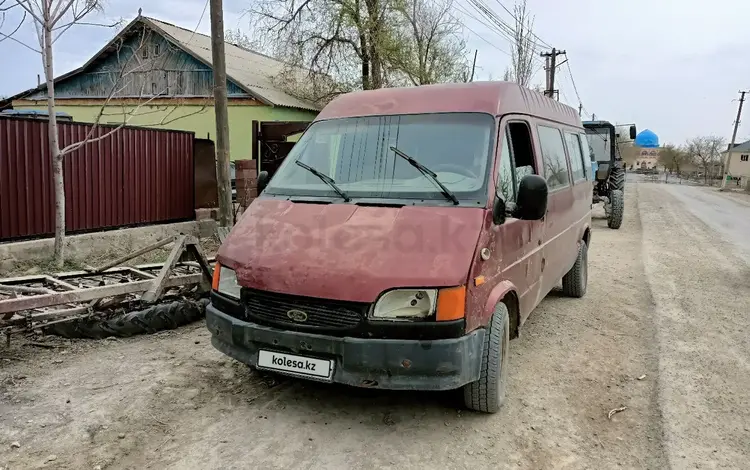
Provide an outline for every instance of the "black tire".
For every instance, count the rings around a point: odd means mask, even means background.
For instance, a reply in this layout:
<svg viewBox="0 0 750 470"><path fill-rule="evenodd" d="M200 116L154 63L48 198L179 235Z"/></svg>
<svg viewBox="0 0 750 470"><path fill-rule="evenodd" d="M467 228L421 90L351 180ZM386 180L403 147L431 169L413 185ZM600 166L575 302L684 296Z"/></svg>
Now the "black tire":
<svg viewBox="0 0 750 470"><path fill-rule="evenodd" d="M173 329L196 321L204 317L207 299L202 299L198 302L188 301L176 301L169 303L153 305L142 310L130 312L113 318L103 319L74 321L56 324L43 328L44 334L52 334L68 338L102 339L108 337L127 337L139 334L152 333L167 329Z"/></svg>
<svg viewBox="0 0 750 470"><path fill-rule="evenodd" d="M502 407L506 400L506 395L508 348L510 337L509 316L507 306L500 301L496 307L485 334L485 338L481 362L480 376L478 380L465 385L463 389L465 406L470 409L486 413L495 413Z"/></svg>
<svg viewBox="0 0 750 470"><path fill-rule="evenodd" d="M578 254L574 265L563 277L562 281L563 293L568 296L576 298L580 298L584 296L587 289L588 267L587 244L582 240L578 249Z"/></svg>
<svg viewBox="0 0 750 470"><path fill-rule="evenodd" d="M624 169L618 167L614 167L611 172L610 179L610 186L614 189L616 189L624 192L625 186L625 180L626 178Z"/></svg>
<svg viewBox="0 0 750 470"><path fill-rule="evenodd" d="M612 229L619 229L622 223L624 210L624 195L622 191L618 190L612 190L610 193L610 207L608 221L608 227Z"/></svg>

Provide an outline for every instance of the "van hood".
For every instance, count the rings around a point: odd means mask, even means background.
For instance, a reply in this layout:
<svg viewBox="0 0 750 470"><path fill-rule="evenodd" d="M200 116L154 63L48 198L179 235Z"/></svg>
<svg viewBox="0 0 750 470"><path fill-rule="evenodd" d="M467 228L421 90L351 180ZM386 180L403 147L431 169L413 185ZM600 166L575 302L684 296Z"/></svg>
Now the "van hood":
<svg viewBox="0 0 750 470"><path fill-rule="evenodd" d="M439 207L392 207L339 204L298 203L272 199L257 199L251 205L220 247L217 258L222 265L234 269L241 286L296 295L362 302L374 302L382 291L397 287L445 287L465 284L484 217L483 208Z"/></svg>

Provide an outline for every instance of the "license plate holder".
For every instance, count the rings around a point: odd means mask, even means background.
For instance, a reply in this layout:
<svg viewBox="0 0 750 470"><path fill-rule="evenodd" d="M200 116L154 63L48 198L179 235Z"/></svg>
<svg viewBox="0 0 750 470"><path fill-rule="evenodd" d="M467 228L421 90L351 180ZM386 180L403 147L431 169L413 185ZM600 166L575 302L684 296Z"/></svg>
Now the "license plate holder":
<svg viewBox="0 0 750 470"><path fill-rule="evenodd" d="M318 380L331 381L333 376L334 366L334 361L329 359L324 359L261 349L258 354L257 368L305 378Z"/></svg>

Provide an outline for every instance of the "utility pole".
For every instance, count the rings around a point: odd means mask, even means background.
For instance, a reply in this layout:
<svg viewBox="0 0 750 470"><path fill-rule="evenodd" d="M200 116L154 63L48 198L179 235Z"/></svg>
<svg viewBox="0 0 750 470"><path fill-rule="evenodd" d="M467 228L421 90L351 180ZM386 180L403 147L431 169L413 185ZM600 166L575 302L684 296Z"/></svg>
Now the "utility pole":
<svg viewBox="0 0 750 470"><path fill-rule="evenodd" d="M736 120L735 119L733 132L730 145L727 151L727 156L725 160L724 170L722 182L720 190L725 190L727 178L729 174L729 167L731 159L732 151L734 147L737 133L740 122L741 115L746 93L749 91L739 91L740 97Z"/></svg>
<svg viewBox="0 0 750 470"><path fill-rule="evenodd" d="M219 211L219 227L232 227L232 203L230 173L230 154L227 87L224 39L223 10L222 0L210 0L211 37L213 78L214 84L214 105L216 124L216 170L218 187Z"/></svg>
<svg viewBox="0 0 750 470"><path fill-rule="evenodd" d="M552 48L551 52L544 53L540 53L540 56L545 57L547 74L547 88L545 91L545 96L549 97L554 99L556 94L555 85L555 73L557 65L556 60L557 56L566 54L566 51L562 50L557 50L556 48Z"/></svg>
<svg viewBox="0 0 750 470"><path fill-rule="evenodd" d="M476 63L478 51L476 48L473 60L473 63L471 71L471 76L469 81L472 82L474 77Z"/></svg>
<svg viewBox="0 0 750 470"><path fill-rule="evenodd" d="M579 117L583 116L582 115L583 106L582 103L579 103Z"/></svg>

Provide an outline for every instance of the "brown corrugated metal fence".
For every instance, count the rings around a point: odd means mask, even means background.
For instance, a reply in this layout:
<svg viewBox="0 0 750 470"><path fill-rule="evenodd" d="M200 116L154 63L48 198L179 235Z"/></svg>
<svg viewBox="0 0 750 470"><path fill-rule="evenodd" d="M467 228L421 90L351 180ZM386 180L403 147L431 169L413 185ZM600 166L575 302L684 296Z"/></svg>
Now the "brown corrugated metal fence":
<svg viewBox="0 0 750 470"><path fill-rule="evenodd" d="M72 233L118 227L194 219L193 133L124 127L108 137L88 144L65 156L64 171L66 202L66 231ZM48 122L30 119L0 118L0 240L17 239L50 235L54 233L54 193L52 179L52 166L47 136ZM92 128L91 124L62 122L58 124L61 148L84 139ZM94 138L110 132L113 127L101 126L94 130Z"/></svg>

